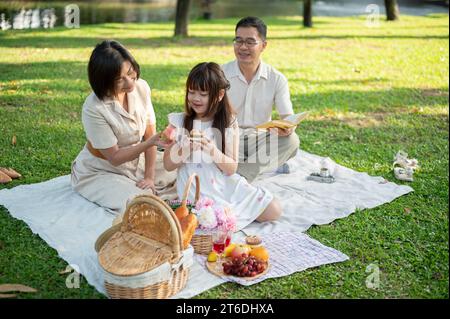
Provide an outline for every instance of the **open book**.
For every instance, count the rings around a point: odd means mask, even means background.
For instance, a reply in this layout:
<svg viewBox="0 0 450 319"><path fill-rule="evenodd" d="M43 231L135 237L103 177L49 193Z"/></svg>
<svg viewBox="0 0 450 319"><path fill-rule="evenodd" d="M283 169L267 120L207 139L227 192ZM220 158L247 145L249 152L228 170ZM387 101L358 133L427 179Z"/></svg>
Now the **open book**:
<svg viewBox="0 0 450 319"><path fill-rule="evenodd" d="M296 126L309 115L309 112L304 112L296 114L290 115L284 119L282 120L273 120L256 126L257 130L258 129L281 128L282 129L292 128Z"/></svg>

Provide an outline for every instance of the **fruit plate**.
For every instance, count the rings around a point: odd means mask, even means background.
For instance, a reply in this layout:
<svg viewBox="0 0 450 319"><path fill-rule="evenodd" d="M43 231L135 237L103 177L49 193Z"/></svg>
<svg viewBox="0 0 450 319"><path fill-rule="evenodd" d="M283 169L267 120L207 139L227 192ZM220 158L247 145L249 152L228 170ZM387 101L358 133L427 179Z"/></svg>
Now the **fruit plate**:
<svg viewBox="0 0 450 319"><path fill-rule="evenodd" d="M223 267L219 270L216 269L216 262L210 262L206 261L206 266L209 271L214 274L223 277L232 277L249 281L254 280L264 275L268 272L270 268L270 264L269 262L265 262L266 267L264 271L252 277L242 277L234 275L228 275L223 272ZM222 263L226 262L227 261L231 261L231 258L227 257L222 259Z"/></svg>

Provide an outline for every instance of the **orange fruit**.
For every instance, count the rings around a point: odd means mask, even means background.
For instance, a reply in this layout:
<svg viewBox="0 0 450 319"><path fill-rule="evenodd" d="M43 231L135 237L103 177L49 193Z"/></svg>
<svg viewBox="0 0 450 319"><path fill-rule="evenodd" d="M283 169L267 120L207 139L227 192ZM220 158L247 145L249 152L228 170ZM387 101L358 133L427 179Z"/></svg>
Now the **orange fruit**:
<svg viewBox="0 0 450 319"><path fill-rule="evenodd" d="M265 262L267 262L269 259L269 253L265 247L261 246L253 247L249 254L251 256L253 256Z"/></svg>

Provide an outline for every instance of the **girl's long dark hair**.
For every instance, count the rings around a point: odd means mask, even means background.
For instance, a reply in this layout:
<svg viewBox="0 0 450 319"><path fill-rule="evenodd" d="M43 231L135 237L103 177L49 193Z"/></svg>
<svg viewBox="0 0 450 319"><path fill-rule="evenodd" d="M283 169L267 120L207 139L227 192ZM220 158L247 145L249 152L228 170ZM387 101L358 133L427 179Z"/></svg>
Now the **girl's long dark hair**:
<svg viewBox="0 0 450 319"><path fill-rule="evenodd" d="M209 117L213 117L213 122L212 127L218 129L221 135L221 151L225 153L225 129L231 126L235 113L230 103L226 91L231 87L221 68L217 63L211 62L204 62L195 66L189 73L186 83L185 108L185 117L183 126L189 133L193 128L193 124L196 114L194 110L189 107L188 98L188 94L189 90L198 90L206 92L209 92L209 104L206 116ZM225 90L225 93L221 101L219 101L219 96L221 88Z"/></svg>

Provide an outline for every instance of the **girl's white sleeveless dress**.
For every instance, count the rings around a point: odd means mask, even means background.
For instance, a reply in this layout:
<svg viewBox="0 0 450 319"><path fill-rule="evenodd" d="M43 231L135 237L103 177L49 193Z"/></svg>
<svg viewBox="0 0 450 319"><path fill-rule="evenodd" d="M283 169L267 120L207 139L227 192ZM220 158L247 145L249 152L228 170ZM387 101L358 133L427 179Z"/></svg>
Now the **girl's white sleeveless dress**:
<svg viewBox="0 0 450 319"><path fill-rule="evenodd" d="M254 186L248 183L246 179L237 173L227 177L206 154L196 151L187 162L178 169L177 176L177 192L179 197L182 197L187 181L191 174L196 173L200 179L200 195L211 199L220 204L229 206L233 211L237 218L237 230L240 230L249 224L262 214L273 198L272 194L264 188ZM177 128L177 141L180 142L184 134L183 124L184 120L184 113L171 113L169 116L169 123ZM218 143L211 129L212 125L212 121L208 122L195 121L194 128L201 130L205 133L207 137ZM226 137L232 134L232 129L238 129L237 122L235 121L231 130L227 130L225 140L227 144L232 140ZM191 186L188 199L193 201L195 196L195 184Z"/></svg>

